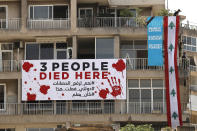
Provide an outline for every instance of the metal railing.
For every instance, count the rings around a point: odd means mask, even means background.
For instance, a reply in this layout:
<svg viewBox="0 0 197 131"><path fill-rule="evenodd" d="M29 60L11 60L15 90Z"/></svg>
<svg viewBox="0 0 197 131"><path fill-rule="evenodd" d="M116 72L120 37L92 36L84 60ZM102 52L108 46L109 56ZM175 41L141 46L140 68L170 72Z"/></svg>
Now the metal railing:
<svg viewBox="0 0 197 131"><path fill-rule="evenodd" d="M127 70L164 70L164 65L162 66L148 66L148 58L128 58L126 59L127 63ZM179 59L178 62L178 68L180 69L189 70L190 64L189 60L187 59Z"/></svg>
<svg viewBox="0 0 197 131"><path fill-rule="evenodd" d="M66 114L70 115L77 114L88 114L86 115L96 114L100 115L105 114L165 114L166 112L166 107L165 103L161 102L153 102L155 103L147 102L120 102L122 103L114 102L105 102L99 101L101 102L71 102L43 103L26 103L16 104L18 103L10 104L0 104L0 115L62 115ZM187 105L188 104L184 103L180 105L182 105L182 111L184 112L187 108L186 109ZM124 106L124 108L121 107Z"/></svg>
<svg viewBox="0 0 197 131"><path fill-rule="evenodd" d="M145 70L160 71L164 70L164 66L148 66L148 58L127 58L126 61L127 70ZM0 60L0 72L12 72L21 71L21 61L15 60ZM189 70L193 71L197 71L197 66L194 66L190 65L190 64L189 60L179 60L178 63L179 69Z"/></svg>
<svg viewBox="0 0 197 131"><path fill-rule="evenodd" d="M20 28L20 18L14 18L10 19L0 19L0 30L19 30Z"/></svg>
<svg viewBox="0 0 197 131"><path fill-rule="evenodd" d="M21 62L17 60L0 60L0 72L15 72L20 71L21 67Z"/></svg>
<svg viewBox="0 0 197 131"><path fill-rule="evenodd" d="M45 20L44 19L38 20L28 19L27 21L27 25L29 29L70 29L70 19L53 19L49 20L51 19L47 20L49 19Z"/></svg>
<svg viewBox="0 0 197 131"><path fill-rule="evenodd" d="M137 21L135 17L88 17L90 18L86 17L88 18L78 18L78 27L87 28L97 28L95 27L103 28L101 27L106 28L106 27L113 28L117 27L121 28L125 28L138 27L146 27L138 22Z"/></svg>

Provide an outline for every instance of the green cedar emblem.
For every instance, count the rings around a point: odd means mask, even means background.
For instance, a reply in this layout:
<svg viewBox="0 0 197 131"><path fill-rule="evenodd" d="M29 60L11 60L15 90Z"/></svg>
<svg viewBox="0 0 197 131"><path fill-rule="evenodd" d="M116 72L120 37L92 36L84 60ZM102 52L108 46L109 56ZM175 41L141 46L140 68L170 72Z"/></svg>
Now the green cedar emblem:
<svg viewBox="0 0 197 131"><path fill-rule="evenodd" d="M171 65L169 72L172 74L174 71L174 69Z"/></svg>
<svg viewBox="0 0 197 131"><path fill-rule="evenodd" d="M172 51L174 48L174 47L171 43L168 49L172 52Z"/></svg>
<svg viewBox="0 0 197 131"><path fill-rule="evenodd" d="M172 117L173 118L176 120L176 119L178 116L179 115L175 112L173 112Z"/></svg>
<svg viewBox="0 0 197 131"><path fill-rule="evenodd" d="M174 97L176 94L175 90L173 88L170 94Z"/></svg>
<svg viewBox="0 0 197 131"><path fill-rule="evenodd" d="M173 22L171 20L171 22L168 27L170 27L170 29L173 29L175 26Z"/></svg>

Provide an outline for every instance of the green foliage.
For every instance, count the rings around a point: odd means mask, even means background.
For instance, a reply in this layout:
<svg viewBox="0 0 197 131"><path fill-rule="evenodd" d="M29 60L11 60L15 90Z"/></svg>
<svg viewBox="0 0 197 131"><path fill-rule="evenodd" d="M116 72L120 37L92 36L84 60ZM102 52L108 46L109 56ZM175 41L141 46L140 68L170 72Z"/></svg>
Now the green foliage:
<svg viewBox="0 0 197 131"><path fill-rule="evenodd" d="M174 14L169 11L171 10L166 9L161 9L159 13L158 12L158 16L172 16Z"/></svg>
<svg viewBox="0 0 197 131"><path fill-rule="evenodd" d="M120 12L120 16L123 17L133 17L135 15L129 10L131 9L126 8L124 10L123 8Z"/></svg>
<svg viewBox="0 0 197 131"><path fill-rule="evenodd" d="M151 123L149 126L148 124L135 126L132 124L127 124L126 126L122 127L120 131L154 131L154 127L153 129Z"/></svg>

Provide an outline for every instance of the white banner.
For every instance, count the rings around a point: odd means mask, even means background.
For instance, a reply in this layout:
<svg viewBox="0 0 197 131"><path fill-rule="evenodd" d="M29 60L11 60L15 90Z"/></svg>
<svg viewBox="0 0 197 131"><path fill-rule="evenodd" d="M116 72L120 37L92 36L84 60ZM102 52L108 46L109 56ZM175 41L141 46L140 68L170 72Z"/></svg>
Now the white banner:
<svg viewBox="0 0 197 131"><path fill-rule="evenodd" d="M126 60L120 59L84 59L82 60L28 60L22 61L22 101L48 100L92 100L115 99L126 99Z"/></svg>

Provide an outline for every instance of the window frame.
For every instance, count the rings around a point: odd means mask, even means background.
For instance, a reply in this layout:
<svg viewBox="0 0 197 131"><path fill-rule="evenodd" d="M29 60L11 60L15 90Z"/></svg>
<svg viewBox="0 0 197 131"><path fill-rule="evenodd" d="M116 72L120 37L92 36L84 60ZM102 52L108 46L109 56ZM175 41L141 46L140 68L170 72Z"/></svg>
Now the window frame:
<svg viewBox="0 0 197 131"><path fill-rule="evenodd" d="M7 103L6 96L7 96L6 93L6 83L0 83L0 85L3 85L4 87L3 86L4 90L4 108L0 108L0 111L5 111L6 109L6 101Z"/></svg>
<svg viewBox="0 0 197 131"><path fill-rule="evenodd" d="M153 94L155 89L162 90L163 94L163 102L162 100L163 106L163 113L166 109L164 108L166 107L165 104L165 100L166 102L165 97L166 90L165 87L165 80L162 78L127 78L127 113L129 113L129 103L130 105L129 96L129 90L137 90L135 89L139 90L140 100L139 99L140 107L140 113L142 113L141 110L142 103L141 96L141 90L145 90L150 89L151 91L151 111L154 111L154 103ZM142 88L144 87L141 88L140 84L140 80L151 80L151 87L149 88L146 87ZM161 87L157 88L158 87L152 87L153 80L163 80L163 85L162 89ZM129 80L138 80L138 83L139 87L133 87L129 88L128 83L129 85Z"/></svg>
<svg viewBox="0 0 197 131"><path fill-rule="evenodd" d="M0 5L0 7L5 7L6 9L6 20L5 18L6 22L6 28L8 28L8 5ZM1 28L2 28L2 27L1 26Z"/></svg>
<svg viewBox="0 0 197 131"><path fill-rule="evenodd" d="M182 35L181 38L182 43L184 39L183 37L187 38L186 39L185 38L186 43L183 43L183 47L184 45L183 50L187 51L194 52L197 52L197 41L197 37L190 36L186 35ZM187 41L188 36L189 37L191 37L191 44L188 44ZM193 38L196 39L196 42L195 47L192 43L192 40ZM194 51L193 50L193 48L196 48L196 50Z"/></svg>
<svg viewBox="0 0 197 131"><path fill-rule="evenodd" d="M85 14L86 16L86 10L88 9L92 10L92 18L94 14L93 10L94 12L93 8L89 7L81 7L79 8L78 9L78 18L82 19L84 18L81 18L81 13L80 12L81 10L85 10ZM85 17L85 18L86 18L87 17Z"/></svg>
<svg viewBox="0 0 197 131"><path fill-rule="evenodd" d="M69 5L70 4L51 4L49 5L29 5L28 10L28 19L35 21L44 20L45 21L56 20L54 19L54 15L53 11L54 9L53 10L54 6L67 6L68 8L68 13L67 14L68 18L65 19L69 19L70 18ZM52 18L50 19L51 18L45 19L34 19L34 7L37 6L48 6L48 11L49 11L49 7L52 7L52 13L51 11L52 15ZM33 7L33 19L30 18L30 13L31 15L30 11L30 8ZM48 18L49 16L49 12L48 13Z"/></svg>

